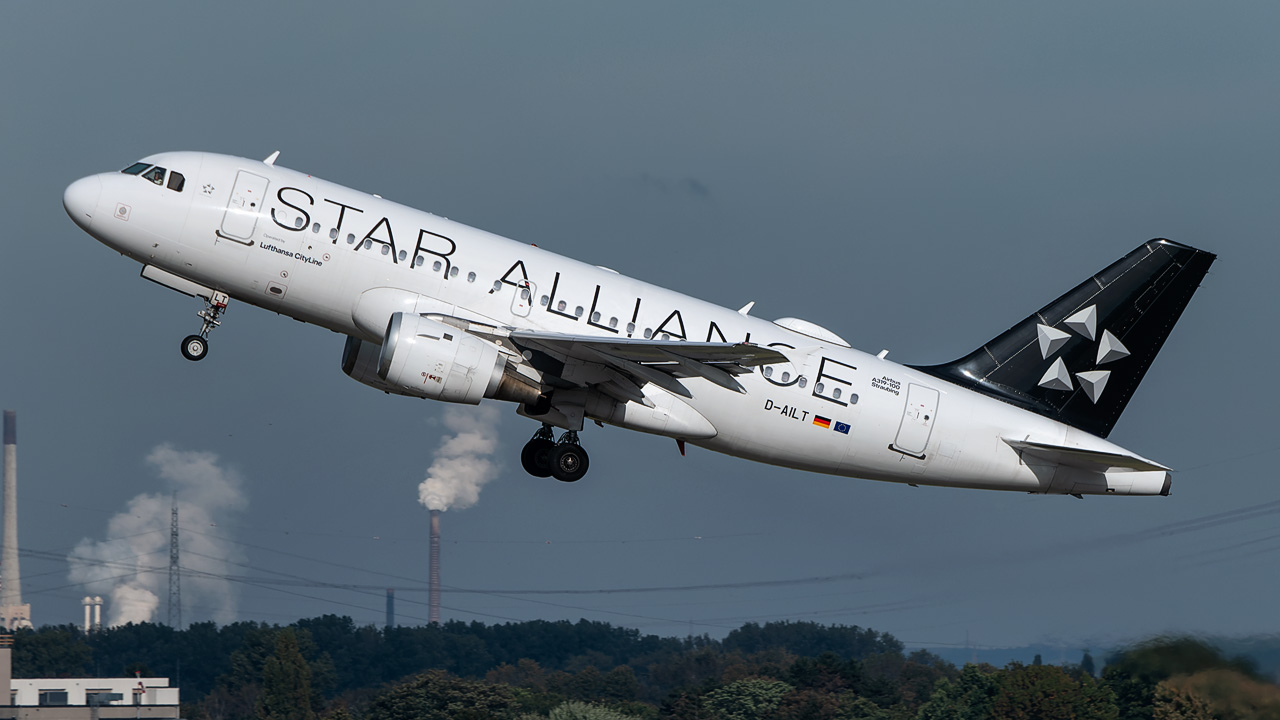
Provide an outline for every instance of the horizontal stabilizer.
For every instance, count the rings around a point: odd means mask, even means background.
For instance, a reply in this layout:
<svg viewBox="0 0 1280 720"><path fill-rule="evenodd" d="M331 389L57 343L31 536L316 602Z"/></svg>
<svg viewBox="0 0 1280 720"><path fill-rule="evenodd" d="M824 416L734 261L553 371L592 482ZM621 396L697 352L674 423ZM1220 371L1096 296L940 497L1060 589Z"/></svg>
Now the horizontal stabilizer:
<svg viewBox="0 0 1280 720"><path fill-rule="evenodd" d="M1135 455L1092 450L1081 448L1003 438L1004 442L1020 453L1024 459L1028 456L1050 463L1064 466L1104 472L1112 470L1167 471L1171 469Z"/></svg>

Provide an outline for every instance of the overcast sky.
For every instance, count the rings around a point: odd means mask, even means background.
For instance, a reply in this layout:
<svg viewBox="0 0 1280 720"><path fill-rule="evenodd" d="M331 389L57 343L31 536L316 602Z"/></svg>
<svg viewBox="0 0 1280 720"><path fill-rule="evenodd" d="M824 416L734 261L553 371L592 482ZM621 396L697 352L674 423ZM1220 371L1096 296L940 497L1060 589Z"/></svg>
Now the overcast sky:
<svg viewBox="0 0 1280 720"><path fill-rule="evenodd" d="M7 2L0 10L0 406L17 410L24 591L37 624L76 622L86 577L155 589L164 615L165 576L128 577L129 568L166 566L169 492L203 506L184 520L184 543L222 570L184 584L184 618L281 622L333 612L381 625L384 587L398 587L400 622L424 622L427 517L416 494L445 428L443 404L386 396L341 375L341 336L235 303L200 364L181 359L178 340L199 329L199 302L138 278L139 266L90 239L63 214L62 189L77 177L121 168L150 153L188 148L261 158L278 149L284 165L735 308L754 300L760 317L803 316L898 362L936 363L963 355L1147 239L1165 236L1221 255L1109 439L1177 469L1171 498L1072 498L889 485L762 466L614 428L586 430L592 472L575 486L525 476L517 452L537 425L500 406L499 473L472 508L444 514L444 581L450 589L592 590L741 584L735 587L643 593L445 594L446 619L591 618L662 634L724 633L743 622L795 619L869 626L922 646L1051 642L1094 647L1160 632L1272 633L1280 553L1275 406L1277 193L1280 188L1280 5L1134 1L1122 3L686 3L220 4ZM364 591L326 589L323 583L369 585Z"/></svg>

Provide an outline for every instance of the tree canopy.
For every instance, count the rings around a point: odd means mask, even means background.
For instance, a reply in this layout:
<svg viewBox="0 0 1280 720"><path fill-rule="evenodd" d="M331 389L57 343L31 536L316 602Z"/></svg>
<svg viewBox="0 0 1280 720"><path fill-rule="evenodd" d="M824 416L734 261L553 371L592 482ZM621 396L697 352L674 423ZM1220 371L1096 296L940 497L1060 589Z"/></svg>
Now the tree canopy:
<svg viewBox="0 0 1280 720"><path fill-rule="evenodd" d="M15 677L117 676L135 668L172 678L183 694L182 716L200 720L384 720L447 718L502 720L746 720L754 717L781 720L1197 720L1201 718L1280 718L1280 689L1261 676L1249 662L1226 655L1210 644L1191 638L1158 638L1109 655L1098 679L1092 656L1086 652L1078 665L954 665L924 650L909 652L889 634L857 627L791 622L743 625L721 641L706 637L664 638L599 622L447 623L439 626L382 628L356 625L350 618L328 615L281 626L247 622L220 626L204 622L180 631L153 624L128 625L85 636L69 625L16 632L13 657Z"/></svg>

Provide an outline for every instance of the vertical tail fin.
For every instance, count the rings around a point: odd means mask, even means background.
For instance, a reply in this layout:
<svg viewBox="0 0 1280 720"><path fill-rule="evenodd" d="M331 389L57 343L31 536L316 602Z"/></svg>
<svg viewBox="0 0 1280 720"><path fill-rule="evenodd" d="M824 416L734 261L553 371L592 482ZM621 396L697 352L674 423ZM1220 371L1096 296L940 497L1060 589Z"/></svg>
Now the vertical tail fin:
<svg viewBox="0 0 1280 720"><path fill-rule="evenodd" d="M1154 239L1144 244L975 351L952 363L914 368L1106 438L1217 255L1164 239Z"/></svg>

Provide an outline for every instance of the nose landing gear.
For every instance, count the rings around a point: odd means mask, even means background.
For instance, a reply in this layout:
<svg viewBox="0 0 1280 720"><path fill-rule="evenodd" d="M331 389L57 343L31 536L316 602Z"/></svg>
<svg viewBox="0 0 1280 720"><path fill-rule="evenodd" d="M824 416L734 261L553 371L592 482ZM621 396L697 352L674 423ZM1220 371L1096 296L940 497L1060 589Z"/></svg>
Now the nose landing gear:
<svg viewBox="0 0 1280 720"><path fill-rule="evenodd" d="M226 293L215 291L210 298L205 299L205 308L198 313L203 322L200 334L190 335L183 339L181 346L181 352L184 358L193 361L199 361L207 355L208 349L207 337L211 330L220 325L220 316L226 311L230 298Z"/></svg>
<svg viewBox="0 0 1280 720"><path fill-rule="evenodd" d="M553 477L564 482L574 482L585 476L589 466L589 457L579 443L577 433L573 431L566 431L556 442L551 426L545 423L522 449L521 456L522 467L530 474L536 477Z"/></svg>

